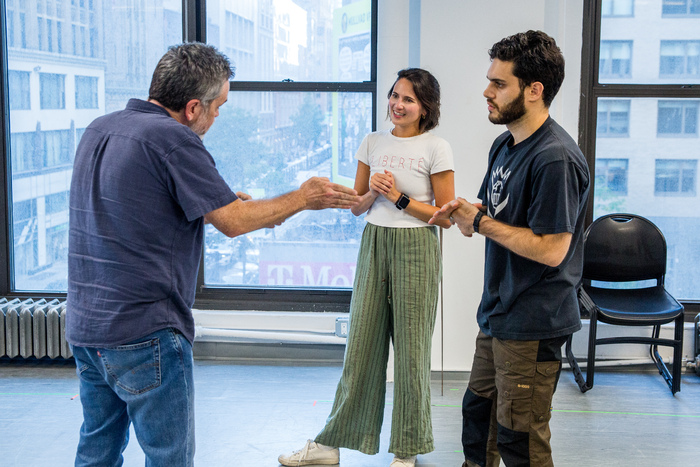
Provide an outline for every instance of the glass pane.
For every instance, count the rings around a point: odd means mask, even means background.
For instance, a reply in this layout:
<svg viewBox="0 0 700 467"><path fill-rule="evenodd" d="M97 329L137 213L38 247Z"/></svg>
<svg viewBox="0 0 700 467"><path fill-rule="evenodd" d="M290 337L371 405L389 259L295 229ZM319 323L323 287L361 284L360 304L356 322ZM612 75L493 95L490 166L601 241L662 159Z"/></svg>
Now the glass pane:
<svg viewBox="0 0 700 467"><path fill-rule="evenodd" d="M10 154L14 288L19 291L32 290L65 291L67 283L68 193L75 149L86 126L98 116L123 108L130 97L147 97L152 72L158 60L170 45L181 42L182 21L181 0L165 0L157 2L130 2L128 9L120 2L104 0L59 0L49 1L6 0L10 121Z"/></svg>
<svg viewBox="0 0 700 467"><path fill-rule="evenodd" d="M12 96L10 103L10 110L30 110L30 90L29 86L30 80L30 72L11 70L9 73L9 95Z"/></svg>
<svg viewBox="0 0 700 467"><path fill-rule="evenodd" d="M691 100L660 100L658 103L658 134L667 136L676 137L680 136L697 137L698 102Z"/></svg>
<svg viewBox="0 0 700 467"><path fill-rule="evenodd" d="M595 180L596 188L601 192L620 194L627 194L628 159L607 159L597 158L595 166Z"/></svg>
<svg viewBox="0 0 700 467"><path fill-rule="evenodd" d="M658 1L634 2L634 7L628 16L623 15L622 3L618 7L617 2L603 2L604 9L601 21L601 40L599 74L599 83L649 84L692 83L700 83L700 69L698 65L700 50L700 17L697 10L698 2L689 0L663 1L661 8ZM617 12L612 8L620 8Z"/></svg>
<svg viewBox="0 0 700 467"><path fill-rule="evenodd" d="M634 8L634 0L602 0L602 4L601 9L603 17L608 16L629 16L633 14Z"/></svg>
<svg viewBox="0 0 700 467"><path fill-rule="evenodd" d="M98 77L75 76L75 92L76 108L81 109L98 108Z"/></svg>
<svg viewBox="0 0 700 467"><path fill-rule="evenodd" d="M207 0L207 41L227 55L236 68L236 81L281 81L287 79L297 81L336 82L360 82L370 80L371 48L370 34L371 28L371 0L307 0L303 2L287 0L265 0L261 1L243 0Z"/></svg>
<svg viewBox="0 0 700 467"><path fill-rule="evenodd" d="M220 171L234 190L248 193L256 199L272 197L293 190L311 176L323 176L352 187L356 169L355 153L365 135L371 131L372 96L368 93L349 93L233 92L203 141L214 157ZM351 287L364 219L353 215L347 209L301 212L274 229L263 229L231 240L207 225L205 257L205 283L210 286L254 286Z"/></svg>
<svg viewBox="0 0 700 467"><path fill-rule="evenodd" d="M664 15L696 15L700 14L700 0L663 0L662 11Z"/></svg>
<svg viewBox="0 0 700 467"><path fill-rule="evenodd" d="M40 108L43 109L65 109L65 80L66 76L62 74L50 73L40 73Z"/></svg>
<svg viewBox="0 0 700 467"><path fill-rule="evenodd" d="M610 137L626 137L629 133L629 109L630 101L623 99L607 99L599 101L598 105L597 126L597 132L598 136L606 135Z"/></svg>
<svg viewBox="0 0 700 467"><path fill-rule="evenodd" d="M627 212L645 216L657 225L665 235L668 245L668 260L666 284L672 294L680 299L700 299L700 283L696 278L696 270L700 260L700 202L698 195L698 160L700 156L700 144L697 133L690 135L679 131L688 127L689 121L697 128L698 111L683 113L682 109L697 109L700 99L666 100L647 98L630 99L629 108L629 137L611 138L605 134L598 134L596 139L595 192L594 218L613 212ZM679 134L664 134L656 129L672 127L674 119L678 121ZM599 105L608 106L609 99L599 99Z"/></svg>

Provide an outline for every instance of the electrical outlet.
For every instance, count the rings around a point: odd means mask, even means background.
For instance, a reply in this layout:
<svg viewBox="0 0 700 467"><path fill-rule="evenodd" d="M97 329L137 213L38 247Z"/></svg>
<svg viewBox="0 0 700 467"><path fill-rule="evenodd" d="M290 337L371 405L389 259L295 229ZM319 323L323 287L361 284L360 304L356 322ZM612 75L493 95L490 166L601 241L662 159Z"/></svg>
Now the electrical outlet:
<svg viewBox="0 0 700 467"><path fill-rule="evenodd" d="M336 320L336 327L335 332L336 336L341 337L347 337L348 333L349 321L348 317L337 317Z"/></svg>

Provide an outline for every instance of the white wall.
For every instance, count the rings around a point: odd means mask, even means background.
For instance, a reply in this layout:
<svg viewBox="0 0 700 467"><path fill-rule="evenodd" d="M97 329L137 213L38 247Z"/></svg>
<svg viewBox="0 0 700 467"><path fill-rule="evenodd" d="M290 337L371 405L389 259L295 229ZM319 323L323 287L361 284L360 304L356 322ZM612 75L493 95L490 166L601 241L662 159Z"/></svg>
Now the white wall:
<svg viewBox="0 0 700 467"><path fill-rule="evenodd" d="M417 66L429 70L440 81L442 94L441 124L434 132L450 142L455 155L456 194L474 201L485 171L488 151L493 140L505 127L492 125L487 119L486 105L482 93L487 84L485 76L490 63L487 52L492 45L503 37L530 29L542 30L555 37L566 58L566 79L551 108L551 114L576 139L578 123L583 0L504 0L493 5L475 1L455 0L380 0L378 14L378 129L388 128L390 124L386 119L386 93L393 82L397 71L408 66ZM443 303L444 323L440 319L440 307L433 347L432 370L467 371L471 369L474 341L478 328L475 317L483 284L484 244L482 237L465 238L454 228L444 232L444 298ZM409 63L410 47L416 47L415 31L409 30L409 5L420 3L420 63ZM444 332L444 353L441 337Z"/></svg>

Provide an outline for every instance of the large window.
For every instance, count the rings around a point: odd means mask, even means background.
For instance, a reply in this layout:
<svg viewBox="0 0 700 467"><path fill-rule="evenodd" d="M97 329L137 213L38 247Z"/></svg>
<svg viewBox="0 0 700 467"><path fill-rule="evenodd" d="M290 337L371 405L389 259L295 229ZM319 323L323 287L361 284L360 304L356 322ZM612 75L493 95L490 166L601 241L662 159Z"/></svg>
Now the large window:
<svg viewBox="0 0 700 467"><path fill-rule="evenodd" d="M257 198L275 196L291 190L311 176L322 176L352 186L356 168L354 155L363 137L372 130L374 93L372 66L372 4L369 0L320 2L257 2L257 8L248 8L246 2L226 6L214 1L207 2L207 24L218 25L207 37L210 42L218 43L237 68L228 101L204 142L215 158L220 171L235 190L247 192ZM347 211L301 212L275 229L262 230L234 239L227 238L210 226L207 230L202 290L209 291L232 286L266 290L296 288L348 290L352 285L363 220Z"/></svg>
<svg viewBox="0 0 700 467"><path fill-rule="evenodd" d="M204 141L217 162L217 166L232 187L248 192L257 198L275 196L294 189L309 176L323 176L343 182L354 178L356 166L354 154L362 139L371 129L372 98L370 93L319 93L283 92L259 93L233 91ZM351 287L363 221L345 210L300 213L274 229L261 230L231 240L209 226L206 234L205 285L210 286L244 285L272 287L287 286L347 288Z"/></svg>
<svg viewBox="0 0 700 467"><path fill-rule="evenodd" d="M700 105L700 76L698 72L698 45L700 41L700 18L695 1L666 1L634 2L634 15L611 14L609 1L584 2L585 17L581 112L582 137L580 144L595 175L593 199L589 206L589 219L616 212L629 212L647 217L661 229L668 243L668 261L666 285L673 295L689 304L700 299L700 284L697 280L697 266L700 262L700 205L698 201L698 117ZM631 62L633 43L635 56L644 58Z"/></svg>
<svg viewBox="0 0 700 467"><path fill-rule="evenodd" d="M352 186L356 168L354 154L363 137L374 128L376 23L376 0L226 0L168 0L156 2L116 2L109 0L5 0L6 31L2 31L7 50L9 120L5 154L10 182L3 197L10 208L12 223L9 233L10 255L5 262L7 278L2 293L66 292L68 196L74 153L86 126L97 116L124 108L129 98L147 96L152 73L157 61L170 45L193 40L206 41L226 54L236 69L228 101L204 142L216 160L219 169L234 190L247 192L256 198L271 197L296 188L310 176L322 176ZM300 213L277 227L230 240L207 226L197 300L230 304L235 296L279 295L298 303L325 301L347 306L363 219L339 210Z"/></svg>
<svg viewBox="0 0 700 467"><path fill-rule="evenodd" d="M7 41L7 63L9 80L9 135L5 160L9 161L10 184L5 192L12 193L10 208L13 221L8 244L13 246L7 262L8 280L3 286L5 293L29 291L65 292L67 268L68 193L75 150L84 129L94 118L109 111L121 109L129 98L146 96L151 73L158 59L169 45L182 41L181 2L156 2L161 6L155 7L145 2L115 2L103 0L6 0L7 30L2 32ZM180 22L171 21L175 15Z"/></svg>

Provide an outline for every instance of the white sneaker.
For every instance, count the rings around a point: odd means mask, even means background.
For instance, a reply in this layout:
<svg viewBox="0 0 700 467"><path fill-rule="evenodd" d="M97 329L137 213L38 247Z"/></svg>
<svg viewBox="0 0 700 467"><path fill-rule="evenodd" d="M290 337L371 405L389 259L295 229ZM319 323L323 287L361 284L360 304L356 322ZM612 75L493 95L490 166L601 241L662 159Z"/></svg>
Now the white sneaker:
<svg viewBox="0 0 700 467"><path fill-rule="evenodd" d="M405 458L400 457L396 455L389 467L414 467L416 462L417 456L413 456Z"/></svg>
<svg viewBox="0 0 700 467"><path fill-rule="evenodd" d="M330 447L308 440L305 446L301 450L295 451L287 455L279 455L278 462L284 466L293 467L312 465L332 465L339 464L339 449Z"/></svg>

